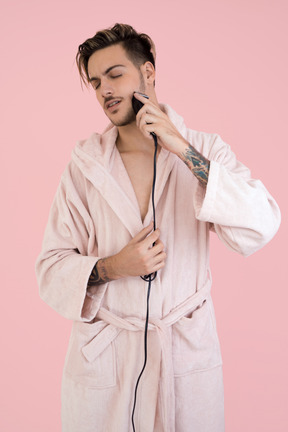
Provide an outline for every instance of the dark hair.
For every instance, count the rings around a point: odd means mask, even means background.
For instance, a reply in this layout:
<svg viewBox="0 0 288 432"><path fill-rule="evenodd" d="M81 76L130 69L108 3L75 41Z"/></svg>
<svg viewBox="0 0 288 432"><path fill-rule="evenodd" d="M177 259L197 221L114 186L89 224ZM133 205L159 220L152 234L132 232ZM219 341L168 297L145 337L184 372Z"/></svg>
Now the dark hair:
<svg viewBox="0 0 288 432"><path fill-rule="evenodd" d="M147 61L151 62L155 69L155 56L156 58L155 46L151 38L147 35L143 33L137 33L135 29L131 26L126 24L119 24L117 23L111 28L98 31L93 37L88 39L78 47L78 51L76 57L76 61L80 76L85 85L89 86L88 64L89 58L95 51L117 44L121 44L125 50L129 59L133 62L135 66L139 67Z"/></svg>

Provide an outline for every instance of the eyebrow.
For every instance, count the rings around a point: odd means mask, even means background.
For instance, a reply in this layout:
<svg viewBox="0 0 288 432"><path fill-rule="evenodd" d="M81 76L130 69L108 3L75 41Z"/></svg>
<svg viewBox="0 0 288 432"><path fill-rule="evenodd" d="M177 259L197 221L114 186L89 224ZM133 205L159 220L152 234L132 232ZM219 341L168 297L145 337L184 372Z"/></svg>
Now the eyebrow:
<svg viewBox="0 0 288 432"><path fill-rule="evenodd" d="M119 67L125 67L125 65L117 64L118 65L114 65L108 68L104 73L104 75L106 75L113 69ZM91 82L100 79L97 77L91 77L90 79L89 77L89 82Z"/></svg>

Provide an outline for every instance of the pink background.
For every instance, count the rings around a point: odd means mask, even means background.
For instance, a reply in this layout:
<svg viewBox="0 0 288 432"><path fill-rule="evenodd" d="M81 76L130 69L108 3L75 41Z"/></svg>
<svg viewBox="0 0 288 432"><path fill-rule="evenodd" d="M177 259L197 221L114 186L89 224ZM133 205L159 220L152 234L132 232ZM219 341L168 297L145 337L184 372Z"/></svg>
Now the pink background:
<svg viewBox="0 0 288 432"><path fill-rule="evenodd" d="M81 89L74 58L79 44L99 30L118 22L130 23L138 30L148 33L155 40L157 51L157 88L159 100L170 104L185 118L187 125L194 129L218 133L230 144L240 160L251 168L253 177L261 179L280 205L283 220L279 232L270 244L253 256L246 259L226 249L216 237L212 238L211 264L214 277L213 295L224 362L224 370L227 432L260 431L288 431L287 404L288 365L287 334L287 281L284 276L287 272L287 102L288 98L287 81L287 1L275 0L189 0L137 1L127 0L104 2L84 0L78 1L1 0L1 173L1 264L2 268L1 311L1 401L0 430L4 432L60 432L60 383L71 323L58 315L40 300L34 272L34 263L39 252L50 206L60 178L76 140L87 137L94 131L101 131L107 122L96 102L93 92Z"/></svg>

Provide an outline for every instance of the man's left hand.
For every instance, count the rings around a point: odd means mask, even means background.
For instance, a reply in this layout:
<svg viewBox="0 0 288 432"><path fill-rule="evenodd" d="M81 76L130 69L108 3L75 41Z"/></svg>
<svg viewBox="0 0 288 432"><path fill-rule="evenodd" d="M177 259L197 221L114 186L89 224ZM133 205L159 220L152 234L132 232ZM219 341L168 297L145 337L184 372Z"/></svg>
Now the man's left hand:
<svg viewBox="0 0 288 432"><path fill-rule="evenodd" d="M139 111L136 117L136 124L142 132L145 137L152 139L151 132L155 133L158 139L158 143L167 150L178 155L182 154L187 148L189 144L187 142L179 132L166 114L154 103L150 99L149 100L137 93L133 95L145 105L139 110Z"/></svg>

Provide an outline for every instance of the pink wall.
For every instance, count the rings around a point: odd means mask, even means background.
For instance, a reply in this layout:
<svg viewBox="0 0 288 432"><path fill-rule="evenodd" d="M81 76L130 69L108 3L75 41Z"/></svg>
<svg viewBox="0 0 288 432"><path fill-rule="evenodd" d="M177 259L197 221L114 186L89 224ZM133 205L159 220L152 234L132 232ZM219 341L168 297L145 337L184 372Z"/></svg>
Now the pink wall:
<svg viewBox="0 0 288 432"><path fill-rule="evenodd" d="M2 190L1 233L2 293L1 328L1 401L0 430L4 432L60 432L60 380L71 324L51 310L39 298L34 272L34 262L39 252L49 210L59 179L77 139L87 137L93 131L101 131L107 122L91 92L81 90L74 59L78 45L100 29L118 22L126 22L151 35L156 43L158 55L157 86L159 99L170 104L184 117L191 128L220 134L232 147L240 160L251 168L253 176L260 178L277 200L282 210L283 222L277 236L266 248L247 259L227 250L215 237L212 242L212 269L214 276L213 294L224 361L227 432L260 431L288 431L287 407L287 323L287 281L283 279L287 269L287 179L287 36L287 1L277 0L180 0L176 2L169 0L140 2L129 0L107 2L64 0L37 1L1 0L1 35L1 184Z"/></svg>

